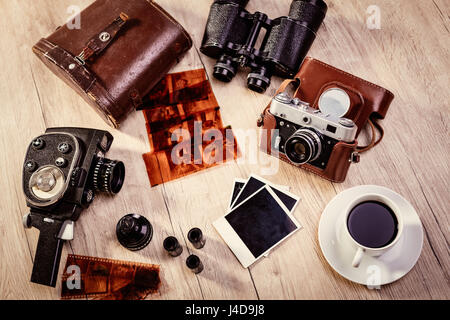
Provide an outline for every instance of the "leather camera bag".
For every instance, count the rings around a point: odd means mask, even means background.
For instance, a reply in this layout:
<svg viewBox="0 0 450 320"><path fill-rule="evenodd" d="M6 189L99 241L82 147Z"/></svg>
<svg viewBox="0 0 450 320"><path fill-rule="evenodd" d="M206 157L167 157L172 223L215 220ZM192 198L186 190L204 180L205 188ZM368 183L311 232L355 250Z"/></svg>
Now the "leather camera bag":
<svg viewBox="0 0 450 320"><path fill-rule="evenodd" d="M98 0L80 13L80 29L71 29L67 24L60 27L48 37L39 41L33 48L34 53L57 75L81 95L110 126L117 128L130 111L139 106L144 96L164 77L180 56L191 48L192 40L180 24L158 5L151 0Z"/></svg>
<svg viewBox="0 0 450 320"><path fill-rule="evenodd" d="M369 150L381 142L385 132L379 123L379 119L384 119L395 96L391 92L381 87L315 59L307 57L303 63L299 72L294 79L286 80L276 93L284 92L291 83L298 86L294 96L310 104L312 108L319 109L319 100L322 93L331 88L338 88L346 91L350 99L350 108L344 117L353 120L358 127L357 137L368 123L372 133L371 142L366 146L358 146L357 140L353 143L338 142L333 150L327 166L324 170L308 164L301 165L300 167L333 182L343 182L347 175L351 162L359 162L359 154ZM261 149L271 155L272 137L271 130L276 129L276 118L269 112L270 104L268 105L258 122L258 126L268 130L268 134L262 138ZM278 154L283 161L290 162L283 154ZM375 131L379 132L378 137Z"/></svg>

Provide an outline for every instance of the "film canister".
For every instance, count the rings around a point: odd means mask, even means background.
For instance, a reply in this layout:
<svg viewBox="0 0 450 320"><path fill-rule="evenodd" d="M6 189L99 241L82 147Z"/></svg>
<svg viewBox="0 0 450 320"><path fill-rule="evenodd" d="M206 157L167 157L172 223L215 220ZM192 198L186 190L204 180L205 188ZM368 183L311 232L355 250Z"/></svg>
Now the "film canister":
<svg viewBox="0 0 450 320"><path fill-rule="evenodd" d="M174 237L170 236L164 240L163 245L164 249L168 252L170 256L174 257L178 257L183 251L183 249L180 244L178 240Z"/></svg>
<svg viewBox="0 0 450 320"><path fill-rule="evenodd" d="M198 228L194 228L190 230L188 234L188 239L196 249L200 249L204 247L206 242L206 239L205 239L202 231Z"/></svg>
<svg viewBox="0 0 450 320"><path fill-rule="evenodd" d="M186 263L187 267L194 273L197 274L201 273L204 269L203 263L201 261L198 256L194 255L191 255L187 258Z"/></svg>
<svg viewBox="0 0 450 320"><path fill-rule="evenodd" d="M153 233L153 228L149 221L144 217L137 214L130 214L123 217L118 223L116 229L116 235L121 245L128 249L132 251L136 251L144 249L148 245L152 239Z"/></svg>

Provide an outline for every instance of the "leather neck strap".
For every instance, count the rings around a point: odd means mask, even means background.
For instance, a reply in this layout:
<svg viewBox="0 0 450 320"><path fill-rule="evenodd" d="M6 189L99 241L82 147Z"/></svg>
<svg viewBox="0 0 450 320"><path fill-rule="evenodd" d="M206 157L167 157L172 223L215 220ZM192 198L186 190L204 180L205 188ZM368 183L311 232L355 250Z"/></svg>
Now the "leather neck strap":
<svg viewBox="0 0 450 320"><path fill-rule="evenodd" d="M369 124L371 128L372 134L371 142L366 146L358 146L357 149L359 153L363 153L368 151L373 148L381 142L384 136L384 130L380 124L379 124L375 118L371 117L370 119L369 117L368 124ZM376 131L378 131L379 135L378 140L377 137Z"/></svg>

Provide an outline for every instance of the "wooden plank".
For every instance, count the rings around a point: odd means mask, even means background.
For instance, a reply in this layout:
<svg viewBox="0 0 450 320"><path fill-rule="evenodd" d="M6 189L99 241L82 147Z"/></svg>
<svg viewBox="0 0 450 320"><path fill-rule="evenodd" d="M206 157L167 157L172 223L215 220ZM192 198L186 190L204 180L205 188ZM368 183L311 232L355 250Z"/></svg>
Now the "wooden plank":
<svg viewBox="0 0 450 320"><path fill-rule="evenodd" d="M23 195L21 181L22 167L26 150L31 139L45 130L45 120L40 107L40 94L33 78L31 63L30 47L21 42L26 35L27 28L23 23L23 12L19 2L2 2L1 9L9 12L0 23L0 44L2 48L2 71L0 75L0 95L2 99L0 125L1 130L0 141L1 152L0 157L0 178L2 182L0 208L0 233L1 237L0 254L0 298L5 299L52 299L58 296L52 289L30 284L29 280L31 276L32 264L37 236L35 231L25 231L21 222L21 217L28 212Z"/></svg>
<svg viewBox="0 0 450 320"><path fill-rule="evenodd" d="M143 115L139 113L132 114L124 123L120 131L109 128L84 101L49 71L31 52L31 47L39 38L48 34L68 18L67 9L74 1L64 0L56 2L43 0L38 3L27 1L0 1L0 9L9 13L0 23L2 50L3 71L0 75L2 103L0 146L3 151L0 158L0 180L6 182L0 195L0 234L2 238L0 249L0 299L59 299L59 291L28 283L37 239L37 230L23 230L20 217L27 212L21 186L21 168L26 147L32 138L51 126L81 126L109 130L116 138L108 158L124 160L127 168L127 178L123 191L113 199L100 195L77 223L75 240L65 247L63 261L68 251L78 254L161 264L163 284L160 294L152 299L398 299L406 298L446 299L450 297L449 283L448 220L449 161L448 122L450 117L449 98L449 2L444 0L414 1L363 0L359 1L329 0L329 12L324 26L319 33L310 55L386 87L397 95L385 122L386 138L380 146L364 155L360 164L352 166L345 184L333 184L284 163L279 164L278 174L266 177L275 183L292 187L291 191L302 196L302 200L294 215L305 228L264 259L245 271L211 226L211 222L225 214L234 178L247 178L250 173L263 174L262 167L267 167L267 158L263 154L257 163L234 162L150 189L141 155L149 151ZM414 205L422 220L425 231L424 249L417 265L406 277L395 283L374 291L347 281L332 270L321 253L316 236L321 213L328 202L340 191L360 184L376 184L388 187L400 193ZM246 89L246 73L241 71L231 83L225 85L211 78L214 91L221 106L224 123L243 130L254 129L257 117L282 81L275 77L269 90L261 96ZM211 1L185 0L182 6L175 0L158 0L160 4L185 26L194 39L195 46L172 72L182 71L205 66L210 77L215 61L198 53ZM129 212L144 214L151 221L155 229L154 239L147 248L137 253L129 252L118 244L114 233L117 221ZM287 15L291 1L258 0L249 2L248 11L267 11L271 17ZM162 240L169 235L175 235L186 247L180 258L169 258L162 250ZM200 227L206 234L207 244L203 250L194 250L185 237L190 227ZM381 16L381 30L369 30L366 25L367 9L372 4L379 5ZM183 264L189 253L196 253L205 263L205 271L196 277ZM75 5L85 8L91 0L78 0ZM247 154L258 152L247 147Z"/></svg>

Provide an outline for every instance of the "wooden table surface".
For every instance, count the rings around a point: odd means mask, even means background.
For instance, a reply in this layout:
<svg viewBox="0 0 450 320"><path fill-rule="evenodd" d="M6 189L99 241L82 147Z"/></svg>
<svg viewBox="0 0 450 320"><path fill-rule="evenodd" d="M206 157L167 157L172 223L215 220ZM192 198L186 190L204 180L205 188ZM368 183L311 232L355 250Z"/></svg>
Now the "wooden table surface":
<svg viewBox="0 0 450 320"><path fill-rule="evenodd" d="M450 298L449 279L449 142L450 100L449 81L450 61L449 24L450 2L446 0L359 0L330 0L327 18L309 55L390 89L396 97L385 121L386 136L381 145L363 156L360 164L352 166L345 184L334 184L284 163L279 163L279 173L267 178L277 184L291 186L291 190L302 198L295 215L304 228L264 259L247 270L243 268L212 227L212 221L225 214L234 178L246 178L252 173L259 174L267 159L263 155L259 164L231 163L150 189L141 155L149 151L143 114L137 111L125 121L120 131L110 129L84 101L48 70L31 52L32 45L68 19L67 8L75 4L84 9L92 0L62 0L16 1L0 0L0 8L3 14L0 24L1 63L0 82L0 182L0 299L59 299L61 282L55 289L29 283L38 234L37 229L23 230L22 217L27 211L21 185L23 159L28 143L48 127L77 126L110 130L116 139L108 158L124 160L127 168L127 176L123 191L113 199L100 195L75 225L75 240L65 244L61 266L69 253L158 264L162 266L162 289L152 299L444 299ZM374 184L388 187L403 195L417 210L424 226L424 242L422 254L413 270L399 281L375 291L348 281L332 270L321 253L317 236L319 220L326 205L336 194L348 188L365 184ZM224 123L232 125L234 129L253 129L258 115L282 81L276 77L269 90L263 95L253 93L244 87L246 74L240 73L232 83L224 85L212 78L213 89L221 106ZM214 60L197 53L212 0L159 0L160 5L172 14L192 35L195 46L173 71L182 71L205 66L210 76ZM134 254L121 247L115 237L115 225L123 215L132 212L142 214L152 222L155 232L151 245ZM205 271L196 277L184 265L187 255L195 250L189 245L180 258L172 259L163 252L162 243L165 236L174 235L185 245L187 231L196 225L206 232L207 244L202 251L195 251L204 261ZM251 0L248 9L265 11L273 18L287 14L291 0ZM369 30L366 24L369 5L378 5L381 15L381 30Z"/></svg>

